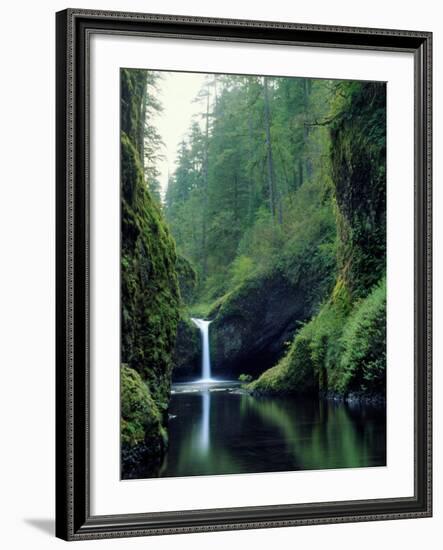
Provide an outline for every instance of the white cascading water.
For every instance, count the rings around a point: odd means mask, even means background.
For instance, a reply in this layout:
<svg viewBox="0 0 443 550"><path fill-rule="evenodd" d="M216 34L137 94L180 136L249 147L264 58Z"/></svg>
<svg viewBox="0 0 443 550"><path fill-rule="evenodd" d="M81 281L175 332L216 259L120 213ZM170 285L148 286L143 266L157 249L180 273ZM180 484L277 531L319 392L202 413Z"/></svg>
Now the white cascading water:
<svg viewBox="0 0 443 550"><path fill-rule="evenodd" d="M202 341L202 377L201 382L207 382L212 381L211 374L210 356L209 341L209 325L212 321L202 320L204 319L191 318L195 325L200 329Z"/></svg>

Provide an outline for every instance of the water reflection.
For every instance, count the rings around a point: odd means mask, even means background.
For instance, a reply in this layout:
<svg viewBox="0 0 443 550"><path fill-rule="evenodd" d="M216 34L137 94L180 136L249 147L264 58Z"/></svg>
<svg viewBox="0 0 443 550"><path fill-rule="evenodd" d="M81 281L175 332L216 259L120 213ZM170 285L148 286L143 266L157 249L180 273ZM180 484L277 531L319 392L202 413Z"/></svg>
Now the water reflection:
<svg viewBox="0 0 443 550"><path fill-rule="evenodd" d="M211 398L209 390L207 390L202 392L201 396L202 398L202 407L201 430L200 449L200 453L206 455L209 448L210 442L210 404Z"/></svg>
<svg viewBox="0 0 443 550"><path fill-rule="evenodd" d="M160 473L153 474L141 465L137 477L151 477L156 474L165 477L320 469L350 467L383 466L386 462L386 431L385 410L368 406L353 406L352 409L345 404L312 399L303 399L292 397L255 397L239 392L238 388L222 387L178 387L172 397L170 408L172 418L169 424L169 450Z"/></svg>

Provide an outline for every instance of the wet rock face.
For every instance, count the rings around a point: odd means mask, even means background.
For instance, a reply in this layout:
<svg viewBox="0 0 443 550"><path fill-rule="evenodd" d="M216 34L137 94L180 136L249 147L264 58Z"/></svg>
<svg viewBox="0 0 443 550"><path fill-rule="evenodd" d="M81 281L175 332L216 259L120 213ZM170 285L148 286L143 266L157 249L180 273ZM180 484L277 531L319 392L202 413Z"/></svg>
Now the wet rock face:
<svg viewBox="0 0 443 550"><path fill-rule="evenodd" d="M161 460L167 446L167 409L169 401L173 353L180 310L180 297L177 275L175 268L177 261L174 242L165 223L162 213L147 188L143 170L143 136L144 120L142 115L146 92L147 72L142 70L122 69L121 74L121 207L121 322L122 332L121 347L122 373L121 396L121 457L124 476L130 476L135 463L143 459L153 465L153 473Z"/></svg>
<svg viewBox="0 0 443 550"><path fill-rule="evenodd" d="M177 382L197 379L201 377L201 357L202 351L200 331L189 319L183 319L179 320L176 343L174 353L174 367L172 375L172 381Z"/></svg>
<svg viewBox="0 0 443 550"><path fill-rule="evenodd" d="M209 331L211 352L212 372L214 376L232 376L236 378L243 373L257 375L273 365L280 359L286 348L286 342L290 340L298 324L310 315L310 306L306 302L300 288L292 284L281 274L274 274L263 278L250 281L229 296L217 312Z"/></svg>

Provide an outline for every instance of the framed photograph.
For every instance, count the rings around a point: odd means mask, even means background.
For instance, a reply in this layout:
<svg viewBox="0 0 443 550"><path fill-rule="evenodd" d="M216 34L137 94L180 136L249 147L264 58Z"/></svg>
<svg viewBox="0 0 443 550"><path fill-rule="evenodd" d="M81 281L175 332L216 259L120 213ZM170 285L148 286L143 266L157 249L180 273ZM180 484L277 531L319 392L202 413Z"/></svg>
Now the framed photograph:
<svg viewBox="0 0 443 550"><path fill-rule="evenodd" d="M56 535L68 540L428 517L432 511L431 392L431 33L69 9L57 14L57 168L57 357Z"/></svg>

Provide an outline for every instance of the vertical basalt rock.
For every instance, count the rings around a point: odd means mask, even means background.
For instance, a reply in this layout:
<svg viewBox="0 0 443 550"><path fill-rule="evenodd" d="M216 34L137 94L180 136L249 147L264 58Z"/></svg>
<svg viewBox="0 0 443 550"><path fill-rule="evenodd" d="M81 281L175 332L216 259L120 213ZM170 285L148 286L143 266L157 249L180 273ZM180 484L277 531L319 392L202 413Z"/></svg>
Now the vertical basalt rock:
<svg viewBox="0 0 443 550"><path fill-rule="evenodd" d="M175 244L163 220L159 207L149 193L143 170L143 137L147 71L123 69L121 73L121 362L125 365L121 380L122 414L122 454L123 476L130 475L124 468L131 463L131 456L143 454L154 464L159 462L166 443L166 426L172 367L172 361L180 309L180 296L175 268L176 262ZM136 395L140 396L140 404L134 395L130 403L126 402L131 394L128 385L138 388Z"/></svg>
<svg viewBox="0 0 443 550"><path fill-rule="evenodd" d="M366 296L375 283L381 280L386 270L386 84L377 82L353 83L341 114L333 123L331 129L331 156L332 176L337 204L337 221L339 241L338 259L341 275L353 297L358 298Z"/></svg>

